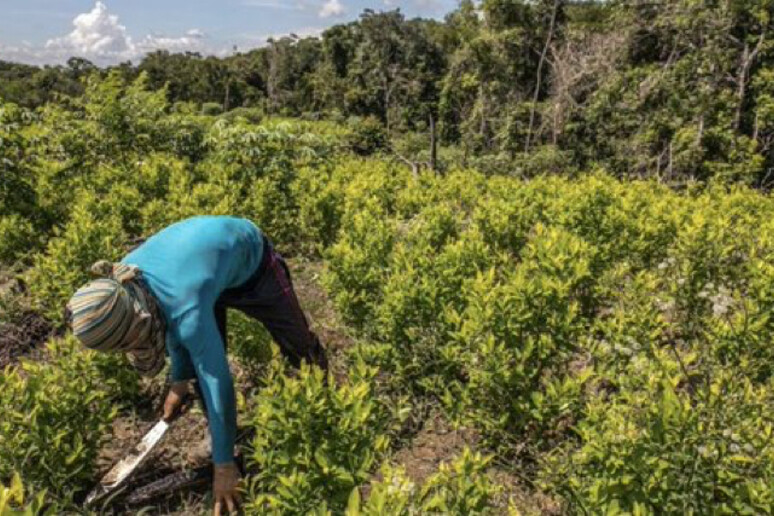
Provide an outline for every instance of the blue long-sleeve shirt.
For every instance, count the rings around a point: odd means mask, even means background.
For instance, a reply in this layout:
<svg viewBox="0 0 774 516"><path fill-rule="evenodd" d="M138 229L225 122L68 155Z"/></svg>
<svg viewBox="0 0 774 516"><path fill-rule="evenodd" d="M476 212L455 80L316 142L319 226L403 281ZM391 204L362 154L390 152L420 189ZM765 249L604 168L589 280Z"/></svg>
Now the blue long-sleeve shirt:
<svg viewBox="0 0 774 516"><path fill-rule="evenodd" d="M215 302L224 290L244 284L258 268L263 254L263 238L259 229L249 220L230 217L205 216L188 219L169 226L152 237L123 259L122 263L138 265L148 286L158 301L167 323L166 347L171 360L171 374L173 382L198 378L208 412L214 462L218 465L232 461L236 429L236 413L234 389L224 347L214 315Z"/></svg>

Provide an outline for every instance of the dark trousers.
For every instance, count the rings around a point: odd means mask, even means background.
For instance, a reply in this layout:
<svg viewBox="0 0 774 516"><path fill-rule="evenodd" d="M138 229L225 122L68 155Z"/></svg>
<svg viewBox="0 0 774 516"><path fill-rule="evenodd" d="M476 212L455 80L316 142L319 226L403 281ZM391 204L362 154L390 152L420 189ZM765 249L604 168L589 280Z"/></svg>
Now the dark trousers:
<svg viewBox="0 0 774 516"><path fill-rule="evenodd" d="M224 291L218 299L215 306L215 316L223 342L227 347L227 308L236 309L263 324L293 366L299 367L302 359L327 371L328 364L325 351L316 335L310 330L307 319L300 306L293 287L289 269L285 261L274 249L268 239L264 237L264 251L262 260L255 274L243 285Z"/></svg>

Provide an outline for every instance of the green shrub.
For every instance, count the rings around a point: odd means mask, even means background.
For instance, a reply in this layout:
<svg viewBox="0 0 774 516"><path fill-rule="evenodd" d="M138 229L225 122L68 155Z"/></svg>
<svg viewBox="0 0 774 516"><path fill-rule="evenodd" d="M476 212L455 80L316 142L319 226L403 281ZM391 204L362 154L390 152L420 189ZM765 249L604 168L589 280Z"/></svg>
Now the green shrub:
<svg viewBox="0 0 774 516"><path fill-rule="evenodd" d="M90 279L90 266L99 259L118 260L123 252L123 245L128 239L122 227L122 220L115 216L105 216L106 206L98 202L92 194L84 193L84 198L74 207L72 216L68 224L49 241L45 252L36 256L32 267L27 274L30 290L37 307L50 319L60 321L67 301L77 288Z"/></svg>
<svg viewBox="0 0 774 516"><path fill-rule="evenodd" d="M49 507L44 510L45 505L45 492L41 492L36 494L31 494L25 488L19 475L14 474L7 488L1 481L0 483L0 516L43 516L55 514L54 508Z"/></svg>
<svg viewBox="0 0 774 516"><path fill-rule="evenodd" d="M456 229L443 214L435 222L417 220L415 244L410 242L410 237L396 245L389 265L390 275L382 287L383 296L375 312L376 335L380 341L391 344L384 354L369 357L368 361L391 373L386 382L401 390L409 389L417 393L423 392L440 395L464 375L459 348L450 344L450 334L457 329L458 313L464 311L469 300L465 286L476 278L477 274L491 266L492 255L478 232L468 231L444 243L445 235L453 235Z"/></svg>
<svg viewBox="0 0 774 516"><path fill-rule="evenodd" d="M10 265L19 260L24 261L29 261L36 248L41 244L35 229L30 222L17 214L12 215L0 217L0 242L2 242L2 246L0 246L0 263Z"/></svg>
<svg viewBox="0 0 774 516"><path fill-rule="evenodd" d="M332 293L334 301L346 320L361 327L369 323L381 296L381 290L387 275L386 267L396 234L396 223L387 216L373 199L367 209L346 214L342 223L348 230L326 253L327 266L323 280Z"/></svg>
<svg viewBox="0 0 774 516"><path fill-rule="evenodd" d="M257 397L250 422L256 432L248 459L249 466L254 471L248 480L246 510L252 514L263 514L273 511L289 514L305 514L324 503L336 513L342 510L352 489L365 481L388 445L386 434L387 414L374 396L367 380L358 380L351 384L338 387L328 383L319 369L311 370L304 364L297 378L291 379L275 369L266 387Z"/></svg>
<svg viewBox="0 0 774 516"><path fill-rule="evenodd" d="M111 391L121 387L116 380L107 379L100 373L93 353L82 351L74 338L51 341L47 347L47 362L24 361L18 369L7 369L0 377L0 405L5 409L0 423L0 479L9 479L15 472L23 472L26 484L36 489L44 488L53 496L67 502L94 479L97 454L110 430L117 409L111 402Z"/></svg>
<svg viewBox="0 0 774 516"><path fill-rule="evenodd" d="M207 116L214 116L219 115L223 112L223 108L222 104L214 102L204 102L201 107L201 114Z"/></svg>
<svg viewBox="0 0 774 516"><path fill-rule="evenodd" d="M303 244L305 248L319 254L335 242L340 226L344 208L343 204L344 198L343 186L338 181L334 180L334 174L324 167L318 168L306 167L298 171L298 175L292 186L293 194L298 201L297 226L298 238Z"/></svg>
<svg viewBox="0 0 774 516"><path fill-rule="evenodd" d="M381 122L377 119L373 117L369 117L363 118L355 117L348 120L347 125L350 131L346 141L350 149L356 154L363 156L371 155L388 147L389 140L386 130Z"/></svg>
<svg viewBox="0 0 774 516"><path fill-rule="evenodd" d="M262 110L258 108L244 107L237 107L221 115L220 118L232 121L240 118L252 124L260 124L264 117Z"/></svg>
<svg viewBox="0 0 774 516"><path fill-rule="evenodd" d="M774 505L774 448L771 443L772 423L769 410L772 400L771 386L756 387L731 371L716 370L711 381L701 393L692 397L678 387L679 369L676 364L671 375L653 374L644 389L623 391L613 399L600 398L587 406L587 418L577 427L583 445L577 450L548 460L544 474L550 481L558 483L557 489L566 494L570 507L587 513L746 514L769 513Z"/></svg>
<svg viewBox="0 0 774 516"><path fill-rule="evenodd" d="M31 142L23 129L33 121L32 114L14 104L4 103L0 100L0 149L0 217L16 214L26 216L32 216L36 209L35 194L32 184L34 183L33 170L30 166L30 159L27 155Z"/></svg>
<svg viewBox="0 0 774 516"><path fill-rule="evenodd" d="M548 424L538 409L549 374L563 374L577 338L583 328L579 301L583 293L583 288L590 278L590 250L584 242L561 230L537 226L534 234L523 250L521 264L512 271L504 271L501 279L493 270L479 276L469 287L467 308L460 315L458 329L454 334L455 347L468 379L465 391L459 398L453 396L449 399L471 421L481 428L491 445L504 447L500 452L507 453L510 437L535 428L535 424Z"/></svg>
<svg viewBox="0 0 774 516"><path fill-rule="evenodd" d="M228 351L240 359L242 363L253 371L259 366L268 363L272 356L272 338L268 332L262 324L235 310L229 310L228 315Z"/></svg>
<svg viewBox="0 0 774 516"><path fill-rule="evenodd" d="M466 448L461 455L449 463L441 463L438 472L431 476L419 490L407 477L404 470L386 465L382 469L383 480L373 483L368 499L362 503L357 489L352 492L346 512L347 516L409 515L420 514L468 515L479 514L496 514L503 511L493 506L494 499L501 489L492 483L485 471L490 460Z"/></svg>

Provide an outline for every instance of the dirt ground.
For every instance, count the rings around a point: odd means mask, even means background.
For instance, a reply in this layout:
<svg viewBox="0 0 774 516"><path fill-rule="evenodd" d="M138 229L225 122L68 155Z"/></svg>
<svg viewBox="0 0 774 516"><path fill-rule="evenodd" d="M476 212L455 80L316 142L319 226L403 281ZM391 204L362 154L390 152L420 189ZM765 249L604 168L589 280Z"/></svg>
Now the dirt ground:
<svg viewBox="0 0 774 516"><path fill-rule="evenodd" d="M43 317L31 311L24 312L12 322L0 322L0 371L20 358L31 353L45 343L53 331L52 325Z"/></svg>

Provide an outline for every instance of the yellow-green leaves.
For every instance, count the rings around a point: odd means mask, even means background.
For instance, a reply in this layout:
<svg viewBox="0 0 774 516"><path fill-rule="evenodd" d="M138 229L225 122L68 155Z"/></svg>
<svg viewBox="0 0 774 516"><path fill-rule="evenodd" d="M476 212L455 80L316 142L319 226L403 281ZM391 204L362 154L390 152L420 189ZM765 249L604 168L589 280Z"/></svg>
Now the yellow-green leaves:
<svg viewBox="0 0 774 516"><path fill-rule="evenodd" d="M16 471L23 473L25 483L36 488L44 488L55 498L68 501L94 478L95 461L101 445L110 431L110 424L117 411L111 400L114 394L128 388L102 376L96 355L83 351L73 338L60 341L52 341L47 348L47 362L24 362L20 369L9 369L0 375L0 405L4 410L4 416L0 420L0 478L8 478Z"/></svg>
<svg viewBox="0 0 774 516"><path fill-rule="evenodd" d="M305 364L297 378L290 378L280 371L270 377L267 387L256 398L251 423L256 431L248 461L254 472L248 490L248 509L255 513L273 510L289 513L305 513L319 507L323 501L334 512L344 509L352 489L366 480L387 448L388 410L376 399L367 380L357 380L351 385L334 386L332 377L326 381L319 369L309 370Z"/></svg>
<svg viewBox="0 0 774 516"><path fill-rule="evenodd" d="M10 485L6 486L0 483L0 516L43 516L55 514L55 509L49 506L44 511L45 503L45 492L34 494L25 489L21 477L18 473L14 473L11 479Z"/></svg>
<svg viewBox="0 0 774 516"><path fill-rule="evenodd" d="M427 479L423 486L417 486L409 478L401 467L383 466L381 472L381 480L372 482L368 498L364 503L357 488L350 495L346 511L346 516L410 516L424 514L439 514L451 516L461 516L499 513L494 505L495 497L502 490L494 485L485 472L490 460L465 448L461 454L449 463L442 463L438 471Z"/></svg>

